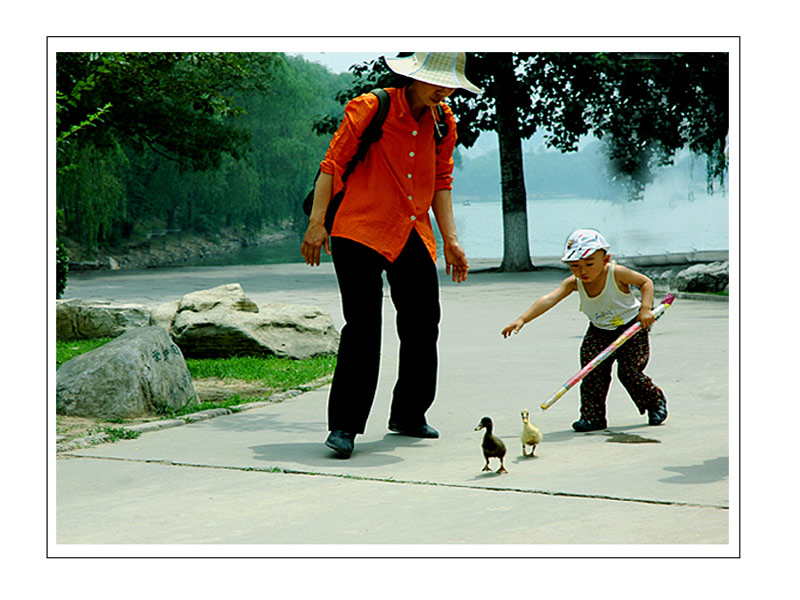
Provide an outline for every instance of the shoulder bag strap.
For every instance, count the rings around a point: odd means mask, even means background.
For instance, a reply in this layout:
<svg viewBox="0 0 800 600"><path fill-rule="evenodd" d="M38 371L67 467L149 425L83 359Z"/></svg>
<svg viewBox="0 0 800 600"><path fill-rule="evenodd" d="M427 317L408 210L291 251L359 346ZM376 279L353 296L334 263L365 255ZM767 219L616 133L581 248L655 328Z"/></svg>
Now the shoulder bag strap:
<svg viewBox="0 0 800 600"><path fill-rule="evenodd" d="M362 134L358 148L356 152L342 176L343 182L350 175L357 164L364 159L371 144L378 141L382 135L382 127L388 113L390 102L390 98L385 89L377 88L370 92L378 98L379 102L378 108L376 112Z"/></svg>

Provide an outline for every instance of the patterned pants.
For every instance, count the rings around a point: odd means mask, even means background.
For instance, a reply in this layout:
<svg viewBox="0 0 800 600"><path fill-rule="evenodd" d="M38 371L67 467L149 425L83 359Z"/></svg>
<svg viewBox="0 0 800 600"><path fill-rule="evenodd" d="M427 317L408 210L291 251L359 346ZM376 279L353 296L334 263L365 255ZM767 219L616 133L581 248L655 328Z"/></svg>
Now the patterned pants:
<svg viewBox="0 0 800 600"><path fill-rule="evenodd" d="M654 384L650 378L643 373L649 359L649 336L647 331L642 329L619 348L608 358L582 379L580 388L581 402L581 418L593 421L603 421L606 417L606 400L612 377L612 366L616 360L618 379L628 393L641 414L660 405L666 405L666 399L662 390ZM622 334L635 320L615 330L602 330L590 324L582 343L580 351L581 366L584 366Z"/></svg>

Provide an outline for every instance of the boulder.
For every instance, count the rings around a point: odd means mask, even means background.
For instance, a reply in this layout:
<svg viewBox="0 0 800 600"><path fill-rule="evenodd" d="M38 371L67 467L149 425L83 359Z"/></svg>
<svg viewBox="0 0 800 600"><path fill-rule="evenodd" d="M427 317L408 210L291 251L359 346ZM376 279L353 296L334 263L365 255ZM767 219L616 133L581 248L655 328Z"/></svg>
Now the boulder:
<svg viewBox="0 0 800 600"><path fill-rule="evenodd" d="M164 303L163 303L152 309L150 317L149 325L161 327L169 332L170 330L180 302L180 300L176 300Z"/></svg>
<svg viewBox="0 0 800 600"><path fill-rule="evenodd" d="M156 416L168 408L175 410L197 401L195 390L181 351L163 328L152 326L134 328L101 347L76 357L63 364L56 373L56 410L57 414L108 419Z"/></svg>
<svg viewBox="0 0 800 600"><path fill-rule="evenodd" d="M79 299L56 300L56 333L57 339L68 340L107 337L116 337L129 330L149 325L151 317L151 309L141 304L131 304L113 305L105 301L83 301Z"/></svg>
<svg viewBox="0 0 800 600"><path fill-rule="evenodd" d="M245 295L240 284L235 283L221 285L211 289L198 291L187 294L179 301L177 312L187 311L198 312L210 311L217 308L240 312L259 312L259 307L249 298Z"/></svg>
<svg viewBox="0 0 800 600"><path fill-rule="evenodd" d="M728 261L722 261L706 264L697 264L681 271L677 275L675 284L678 291L693 292L718 292L727 290L729 282L729 265Z"/></svg>
<svg viewBox="0 0 800 600"><path fill-rule="evenodd" d="M227 284L216 288L187 294L178 302L173 317L168 317L172 304L161 305L155 312L155 322L163 326L168 323L171 336L187 357L199 358L224 357L239 355L271 355L299 359L337 352L339 335L329 314L316 307L285 304L269 304L257 305L245 295L239 284Z"/></svg>

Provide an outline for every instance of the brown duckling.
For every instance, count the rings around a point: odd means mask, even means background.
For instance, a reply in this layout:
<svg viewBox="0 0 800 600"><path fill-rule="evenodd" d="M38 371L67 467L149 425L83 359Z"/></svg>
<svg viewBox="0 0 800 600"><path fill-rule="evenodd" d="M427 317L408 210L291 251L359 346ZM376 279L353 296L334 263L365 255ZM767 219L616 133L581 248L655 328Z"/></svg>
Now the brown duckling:
<svg viewBox="0 0 800 600"><path fill-rule="evenodd" d="M542 433L539 428L532 424L529 419L529 411L525 409L521 411L523 426L521 435L522 449L523 456L533 458L536 446L542 441ZM532 446L531 454L527 454L526 446Z"/></svg>
<svg viewBox="0 0 800 600"><path fill-rule="evenodd" d="M506 453L506 448L503 442L492 433L493 429L493 423L490 417L483 417L474 431L485 429L485 434L482 443L482 448L486 463L482 471L490 471L489 461L492 457L500 459L500 467L496 473L506 473L508 472L503 463L504 457Z"/></svg>

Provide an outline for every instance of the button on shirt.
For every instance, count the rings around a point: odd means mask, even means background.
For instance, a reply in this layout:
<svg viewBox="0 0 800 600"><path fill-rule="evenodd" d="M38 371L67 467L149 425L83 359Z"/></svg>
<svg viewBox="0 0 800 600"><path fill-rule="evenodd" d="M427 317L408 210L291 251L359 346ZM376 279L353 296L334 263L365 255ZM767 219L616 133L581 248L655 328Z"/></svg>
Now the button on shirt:
<svg viewBox="0 0 800 600"><path fill-rule="evenodd" d="M456 140L456 123L450 107L443 104L449 132L437 146L434 139L434 115L427 108L417 122L411 115L403 88L386 88L391 100L390 108L383 126L381 139L371 145L364 160L355 168L347 179L345 194L335 220L331 235L351 239L372 248L393 262L401 252L412 229L416 228L435 262L436 246L429 213L435 192L442 189L452 189L453 160L452 155ZM320 168L322 172L333 176L333 195L344 187L341 177L358 146L360 136L377 110L379 101L372 93L354 98L347 104L343 121L333 138Z"/></svg>

